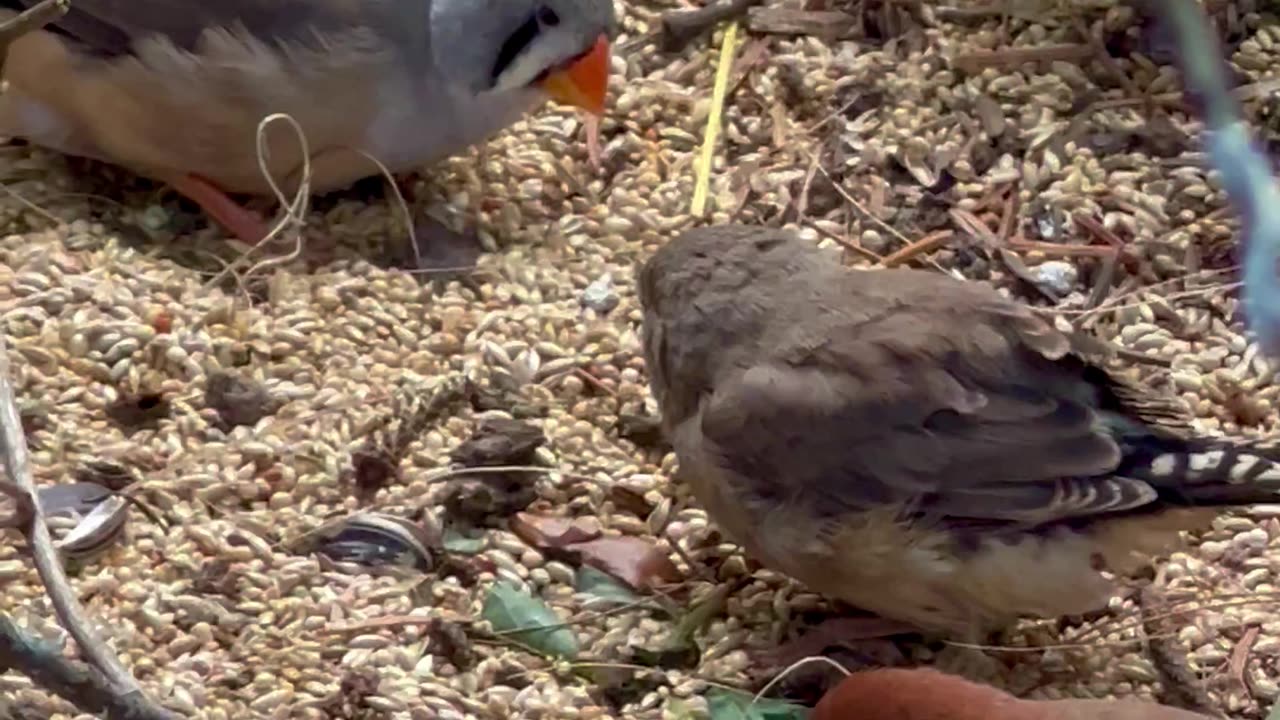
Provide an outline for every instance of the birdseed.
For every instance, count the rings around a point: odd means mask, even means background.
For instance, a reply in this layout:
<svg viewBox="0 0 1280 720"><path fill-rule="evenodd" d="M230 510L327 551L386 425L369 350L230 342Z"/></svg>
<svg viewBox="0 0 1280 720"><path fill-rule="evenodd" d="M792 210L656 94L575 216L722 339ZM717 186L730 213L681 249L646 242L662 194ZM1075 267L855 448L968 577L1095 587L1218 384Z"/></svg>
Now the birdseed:
<svg viewBox="0 0 1280 720"><path fill-rule="evenodd" d="M677 697L696 710L710 684L744 685L754 652L798 627L801 613L834 610L832 604L773 572L752 570L672 477L675 456L619 437L620 417L652 412L641 355L634 268L671 235L696 224L688 209L722 30L676 54L661 53L654 35L674 2L640 0L621 10L610 115L602 121L602 168L589 166L579 117L553 106L432 171L413 188L424 211L470 219L488 251L469 278L424 283L377 260L406 234L397 206L344 193L318 200L307 220L304 251L266 276L207 286L237 250L215 229L190 230L190 217L146 182L27 146L10 147L0 171L8 193L0 201L0 309L20 399L39 425L28 434L39 483L65 482L85 460L109 461L136 473L135 491L167 524L133 511L123 540L75 571L75 587L113 646L156 699L185 716L213 718L665 718ZM1187 399L1204 431L1263 436L1276 432L1277 376L1242 329L1229 252L1239 227L1194 141L1199 125L1160 97L1181 87L1169 57L1143 39L1134 10L1116 0L1046 3L1035 13L943 20L931 6L882 35L890 3L833 4L862 16L868 37L836 42L749 34L738 60L761 52L759 64L735 68L711 176L708 221L789 225L811 238L884 256L941 227L958 233L926 260L1015 293L1127 350L1130 371ZM508 644L474 642L468 663L428 624L478 621L488 586L501 579L537 594L565 621L591 662L636 665L632 648L659 648L677 621L645 607L592 612L579 566L497 527L475 527L476 555L443 551L469 570L397 577L290 553L284 543L362 508L345 483L354 451L397 404L394 396L448 378L465 378L496 400L456 409L410 441L374 501L384 513L443 517L448 455L484 416L521 417L548 436L533 463L553 472L532 476L539 512L595 517L608 533L663 538L713 574L687 568L691 598L748 578L700 634L697 668L649 671L650 683L613 686ZM1280 696L1280 625L1274 619L1280 531L1276 517L1240 511L1158 564L1163 592L1180 613L1167 642L1217 707L1237 718L1259 719ZM1001 644L1050 650L998 652L1000 685L1030 697L1161 696L1165 680L1145 648L1135 600L1118 596L1105 616L1067 626L1031 622L1006 634ZM1094 256L1016 250L1054 300L1021 286L1016 272L977 253L984 240L953 224L951 209L968 212L999 233L1002 192L1016 202L1018 233L1027 240L1086 252L1090 235L1113 234L1133 255L1099 302L1090 302L1100 263ZM1215 3L1243 84L1275 80L1280 26L1251 0ZM224 371L243 374L283 404L253 424L225 428L203 400L208 378ZM54 616L16 542L0 544L0 610L40 628ZM962 68L970 52L1088 42L1080 28L1114 48L1111 59ZM72 707L11 674L0 677L0 696L50 719L78 717ZM1244 109L1267 137L1275 132L1275 96L1260 92ZM641 515L616 503L611 488L627 488L649 509ZM142 405L152 393L168 399L155 418ZM912 659L932 663L938 654L914 647ZM1128 87L1157 99L1149 109ZM63 632L41 631L66 648Z"/></svg>

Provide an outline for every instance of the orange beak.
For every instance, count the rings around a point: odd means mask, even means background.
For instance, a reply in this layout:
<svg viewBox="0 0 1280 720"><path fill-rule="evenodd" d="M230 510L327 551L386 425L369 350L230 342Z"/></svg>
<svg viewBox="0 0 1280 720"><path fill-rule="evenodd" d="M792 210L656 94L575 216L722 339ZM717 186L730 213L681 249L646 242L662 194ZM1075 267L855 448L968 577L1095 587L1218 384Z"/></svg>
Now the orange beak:
<svg viewBox="0 0 1280 720"><path fill-rule="evenodd" d="M603 114L610 68L610 46L606 35L601 35L590 50L568 67L550 72L539 84L556 102L581 108L597 116Z"/></svg>

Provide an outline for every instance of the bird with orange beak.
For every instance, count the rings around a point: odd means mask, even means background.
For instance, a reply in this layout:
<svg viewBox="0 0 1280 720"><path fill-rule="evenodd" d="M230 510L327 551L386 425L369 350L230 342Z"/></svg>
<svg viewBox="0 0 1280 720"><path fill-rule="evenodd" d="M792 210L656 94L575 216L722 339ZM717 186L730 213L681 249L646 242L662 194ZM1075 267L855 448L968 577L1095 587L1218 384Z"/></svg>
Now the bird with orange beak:
<svg viewBox="0 0 1280 720"><path fill-rule="evenodd" d="M549 98L600 115L604 109L615 17L612 0L75 0L69 12L51 27L22 37L10 46L3 71L9 89L0 99L0 133L69 154L115 163L171 185L244 242L256 242L265 235L265 223L224 193L268 194L272 191L260 168L257 147L259 125L269 114L286 113L299 123L308 145L311 191L336 190L380 171L373 157L395 173L417 169L487 139ZM265 129L267 169L283 188L297 187L304 159L295 130L275 122ZM0 21L35 4L37 0L0 0Z"/></svg>

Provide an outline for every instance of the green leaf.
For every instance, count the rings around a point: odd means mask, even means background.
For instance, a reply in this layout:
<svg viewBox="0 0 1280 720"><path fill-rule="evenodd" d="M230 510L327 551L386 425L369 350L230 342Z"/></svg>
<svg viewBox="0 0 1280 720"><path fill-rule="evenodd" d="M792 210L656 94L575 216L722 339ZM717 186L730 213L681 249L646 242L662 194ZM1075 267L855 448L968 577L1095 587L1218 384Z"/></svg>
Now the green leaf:
<svg viewBox="0 0 1280 720"><path fill-rule="evenodd" d="M676 697L671 697L666 704L666 709L665 717L675 720L695 720L697 716L692 706L686 700Z"/></svg>
<svg viewBox="0 0 1280 720"><path fill-rule="evenodd" d="M696 667L700 661L701 651L696 642L695 635L718 614L722 612L731 588L727 586L720 586L699 601L681 617L666 640L656 647L644 647L640 646L632 648L632 655L637 662L652 667L660 667L670 669L688 669Z"/></svg>
<svg viewBox="0 0 1280 720"><path fill-rule="evenodd" d="M809 713L807 708L782 701L764 698L752 704L752 695L715 688L707 692L707 697L711 720L807 720Z"/></svg>
<svg viewBox="0 0 1280 720"><path fill-rule="evenodd" d="M575 589L579 592L591 595L595 597L621 604L631 604L639 602L640 597L609 575L590 566L584 566L578 570Z"/></svg>
<svg viewBox="0 0 1280 720"><path fill-rule="evenodd" d="M486 598L481 617L490 623L495 633L510 638L547 657L556 657L571 660L577 656L579 648L576 636L551 609L539 599L523 592L511 583L499 582L492 587Z"/></svg>
<svg viewBox="0 0 1280 720"><path fill-rule="evenodd" d="M453 528L448 528L443 532L442 543L444 548L452 553L460 555L474 555L479 553L485 548L485 540L481 537L469 537Z"/></svg>
<svg viewBox="0 0 1280 720"><path fill-rule="evenodd" d="M1267 720L1280 720L1280 702L1273 705L1267 717Z"/></svg>
<svg viewBox="0 0 1280 720"><path fill-rule="evenodd" d="M655 647L636 646L631 649L632 658L638 663L650 667L658 667L666 669L692 669L698 666L701 656L701 651L693 641L683 642L673 637L666 642Z"/></svg>
<svg viewBox="0 0 1280 720"><path fill-rule="evenodd" d="M718 587L694 605L679 621L673 633L673 643L685 645L693 645L696 634L717 615L723 612L731 588L725 584Z"/></svg>

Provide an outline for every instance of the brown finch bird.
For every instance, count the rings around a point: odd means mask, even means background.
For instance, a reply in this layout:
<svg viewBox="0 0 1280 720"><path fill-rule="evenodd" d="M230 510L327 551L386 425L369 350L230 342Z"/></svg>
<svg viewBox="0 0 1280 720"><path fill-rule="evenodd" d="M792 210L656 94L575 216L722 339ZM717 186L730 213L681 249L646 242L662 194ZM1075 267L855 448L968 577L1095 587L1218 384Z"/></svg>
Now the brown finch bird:
<svg viewBox="0 0 1280 720"><path fill-rule="evenodd" d="M857 271L788 231L730 226L695 229L668 243L647 262L638 277L647 370L683 475L718 527L764 565L799 579L814 589L921 630L970 638L1025 616L1048 618L1100 610L1114 591L1111 573L1130 573L1178 540L1179 531L1206 526L1224 507L1275 500L1280 483L1276 448L1194 433L1182 402L1117 376L1102 366L1103 343L1065 333L987 285L916 270Z"/></svg>

